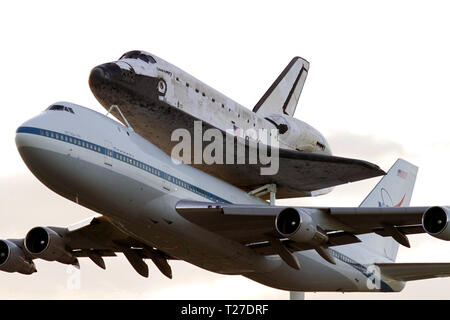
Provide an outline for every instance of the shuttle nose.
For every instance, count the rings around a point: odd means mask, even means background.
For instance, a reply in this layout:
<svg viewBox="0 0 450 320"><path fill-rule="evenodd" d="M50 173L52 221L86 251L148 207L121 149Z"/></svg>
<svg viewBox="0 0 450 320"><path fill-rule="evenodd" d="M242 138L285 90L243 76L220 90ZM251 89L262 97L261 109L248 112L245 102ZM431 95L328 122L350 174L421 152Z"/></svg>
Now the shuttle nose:
<svg viewBox="0 0 450 320"><path fill-rule="evenodd" d="M116 63L107 63L98 66L92 69L89 78L89 84L91 88L96 88L103 85L112 85L117 84L120 82L128 80L128 74L132 70L124 70L119 67Z"/></svg>
<svg viewBox="0 0 450 320"><path fill-rule="evenodd" d="M110 71L111 67L108 67L108 64L104 64L106 65L101 65L96 67L92 69L89 78L89 84L91 87L95 87L100 85L110 80L111 80L111 75Z"/></svg>
<svg viewBox="0 0 450 320"><path fill-rule="evenodd" d="M100 81L104 79L105 79L105 72L104 72L102 67L94 67L96 68L92 69L90 76L90 81Z"/></svg>

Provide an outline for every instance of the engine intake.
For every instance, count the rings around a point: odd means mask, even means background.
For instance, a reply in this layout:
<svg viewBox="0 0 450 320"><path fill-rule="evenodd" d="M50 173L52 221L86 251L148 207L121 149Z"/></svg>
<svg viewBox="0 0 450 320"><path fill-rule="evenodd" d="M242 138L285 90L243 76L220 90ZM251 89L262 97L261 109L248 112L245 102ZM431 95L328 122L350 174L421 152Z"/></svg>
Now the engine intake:
<svg viewBox="0 0 450 320"><path fill-rule="evenodd" d="M37 271L33 262L25 256L25 254L21 248L13 242L9 240L0 240L0 270L7 272L18 272L24 274L31 274Z"/></svg>
<svg viewBox="0 0 450 320"><path fill-rule="evenodd" d="M436 206L430 208L425 211L422 217L422 225L425 231L432 236L444 240L450 240L450 230L449 226L450 214L450 207L442 207Z"/></svg>
<svg viewBox="0 0 450 320"><path fill-rule="evenodd" d="M29 231L25 238L24 243L26 250L34 257L49 261L57 261L66 264L77 264L77 259L73 254L66 249L66 245L63 237L53 230L47 227L35 227Z"/></svg>
<svg viewBox="0 0 450 320"><path fill-rule="evenodd" d="M304 210L296 208L285 208L277 216L275 222L276 230L283 236L293 241L301 243L308 243L314 245L318 245L328 242L328 236L318 228L310 215Z"/></svg>

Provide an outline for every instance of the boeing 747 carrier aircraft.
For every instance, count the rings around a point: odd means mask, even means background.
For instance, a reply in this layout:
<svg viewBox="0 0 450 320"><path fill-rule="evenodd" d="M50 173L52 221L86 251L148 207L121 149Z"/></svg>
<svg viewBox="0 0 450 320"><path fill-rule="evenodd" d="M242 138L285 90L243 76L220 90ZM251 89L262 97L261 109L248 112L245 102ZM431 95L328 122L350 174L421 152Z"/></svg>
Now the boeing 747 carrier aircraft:
<svg viewBox="0 0 450 320"><path fill-rule="evenodd" d="M293 291L401 291L407 281L428 278L450 276L450 263L395 263L398 244L409 247L408 234L427 233L439 239L450 240L450 208L445 206L421 207L409 207L418 168L403 160L398 160L357 208L320 207L291 207L275 206L205 172L184 164L174 164L167 154L129 128L106 116L72 103L60 102L52 105L40 114L24 123L17 129L16 144L22 158L32 173L47 187L64 197L96 212L101 215L69 227L53 227L41 226L31 229L23 239L0 240L0 270L28 274L36 272L33 260L39 259L77 265L79 257L88 257L101 268L106 268L103 258L122 253L138 273L147 278L148 269L145 259L151 259L163 274L171 278L170 260L179 259L216 273L241 275L271 287Z"/></svg>

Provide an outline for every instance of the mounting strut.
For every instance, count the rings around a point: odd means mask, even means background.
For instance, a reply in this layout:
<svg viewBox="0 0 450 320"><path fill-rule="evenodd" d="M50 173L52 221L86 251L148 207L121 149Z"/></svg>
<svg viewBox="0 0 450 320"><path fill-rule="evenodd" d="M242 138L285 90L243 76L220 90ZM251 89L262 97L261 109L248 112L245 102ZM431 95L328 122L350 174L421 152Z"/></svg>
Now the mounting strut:
<svg viewBox="0 0 450 320"><path fill-rule="evenodd" d="M277 188L276 184L267 184L263 186L256 189L252 191L248 192L248 194L258 197L262 196L268 193L270 193L270 205L275 205L276 196Z"/></svg>

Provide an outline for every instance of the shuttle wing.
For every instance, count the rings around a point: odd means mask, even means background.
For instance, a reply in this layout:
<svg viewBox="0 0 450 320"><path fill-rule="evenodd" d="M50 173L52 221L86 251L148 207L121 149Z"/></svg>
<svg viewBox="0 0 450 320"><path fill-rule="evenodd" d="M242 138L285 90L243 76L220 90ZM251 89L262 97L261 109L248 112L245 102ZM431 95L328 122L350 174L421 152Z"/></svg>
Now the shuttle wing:
<svg viewBox="0 0 450 320"><path fill-rule="evenodd" d="M298 243L284 237L275 229L275 219L280 212L288 207L263 205L259 206L249 205L217 204L182 200L176 206L177 212L188 220L204 228L250 247L264 255L276 254L277 250L271 243L271 239L275 238L280 239L283 244L292 251L310 250L314 247L306 243ZM375 233L383 237L391 236L403 245L410 246L405 235L425 232L421 224L421 220L424 213L429 207L384 207L377 208L357 207L353 208L311 207L293 207L309 214L317 224L318 227L326 233L328 240L326 247L355 243L360 241L356 236L360 234Z"/></svg>
<svg viewBox="0 0 450 320"><path fill-rule="evenodd" d="M261 167L267 167L260 164L250 164L247 160L245 165L238 164L234 165L203 165L202 170L210 172L217 177L226 181L246 191L250 191L267 184L276 184L277 188L277 199L313 196L317 192L324 189L347 183L383 175L386 173L375 165L365 161L354 159L318 154L292 150L283 149L279 149L279 165L278 172L273 175L261 175Z"/></svg>

